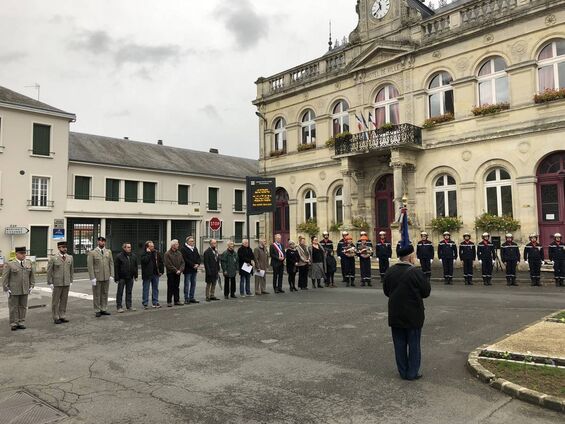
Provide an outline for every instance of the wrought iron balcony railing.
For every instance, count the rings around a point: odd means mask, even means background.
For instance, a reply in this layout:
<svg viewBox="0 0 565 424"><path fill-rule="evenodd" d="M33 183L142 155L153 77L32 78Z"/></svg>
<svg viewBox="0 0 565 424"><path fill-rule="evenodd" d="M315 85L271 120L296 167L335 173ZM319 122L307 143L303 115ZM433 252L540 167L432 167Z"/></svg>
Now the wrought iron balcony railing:
<svg viewBox="0 0 565 424"><path fill-rule="evenodd" d="M335 143L335 155L341 155L355 153L364 153L372 151L384 150L404 145L422 146L422 128L409 124L401 124L390 128L382 128L378 129L351 135L350 139L346 138L337 139Z"/></svg>

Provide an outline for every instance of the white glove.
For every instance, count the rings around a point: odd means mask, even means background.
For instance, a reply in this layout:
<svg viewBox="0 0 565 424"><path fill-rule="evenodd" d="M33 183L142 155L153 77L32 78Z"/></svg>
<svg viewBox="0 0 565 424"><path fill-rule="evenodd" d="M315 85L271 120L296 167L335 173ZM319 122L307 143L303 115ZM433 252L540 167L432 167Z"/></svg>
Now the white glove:
<svg viewBox="0 0 565 424"><path fill-rule="evenodd" d="M93 287L96 286L97 281L95 277L94 279L91 280L91 283Z"/></svg>
<svg viewBox="0 0 565 424"><path fill-rule="evenodd" d="M482 263L482 260L480 258L479 263L483 264Z"/></svg>
<svg viewBox="0 0 565 424"><path fill-rule="evenodd" d="M110 284L115 282L114 278L110 276L109 278L109 282Z"/></svg>
<svg viewBox="0 0 565 424"><path fill-rule="evenodd" d="M7 290L6 293L7 297L10 298L11 294L11 290Z"/></svg>
<svg viewBox="0 0 565 424"><path fill-rule="evenodd" d="M430 265L433 264L434 260L432 258L430 261Z"/></svg>
<svg viewBox="0 0 565 424"><path fill-rule="evenodd" d="M494 259L492 262L493 266L495 263Z"/></svg>
<svg viewBox="0 0 565 424"><path fill-rule="evenodd" d="M439 259L441 263L443 263L443 259Z"/></svg>
<svg viewBox="0 0 565 424"><path fill-rule="evenodd" d="M52 284L48 284L48 286L53 292L54 288L54 285Z"/></svg>
<svg viewBox="0 0 565 424"><path fill-rule="evenodd" d="M31 293L33 289L33 287L30 287L28 291L28 294L32 294Z"/></svg>

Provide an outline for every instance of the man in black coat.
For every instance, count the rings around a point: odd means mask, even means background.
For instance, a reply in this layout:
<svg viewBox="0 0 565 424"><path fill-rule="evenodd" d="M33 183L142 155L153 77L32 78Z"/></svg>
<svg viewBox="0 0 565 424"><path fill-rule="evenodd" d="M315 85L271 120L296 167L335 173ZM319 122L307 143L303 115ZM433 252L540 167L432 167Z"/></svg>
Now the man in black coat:
<svg viewBox="0 0 565 424"><path fill-rule="evenodd" d="M220 300L215 297L215 288L219 278L220 268L220 264L219 253L217 249L217 241L213 238L210 242L210 247L204 252L203 259L205 270L206 292L206 300L207 302Z"/></svg>
<svg viewBox="0 0 565 424"><path fill-rule="evenodd" d="M128 311L135 311L132 305L132 291L134 282L138 277L138 263L137 256L132 253L132 248L130 243L124 243L122 246L122 251L116 257L114 261L114 270L115 274L114 281L118 284L116 300L117 309L119 313L125 312L122 306L124 287L126 292L126 307Z"/></svg>
<svg viewBox="0 0 565 424"><path fill-rule="evenodd" d="M421 269L414 266L415 262L414 247L411 245L399 251L401 261L388 269L384 276L383 287L384 294L389 298L388 307L388 321L391 328L397 366L401 378L408 380L416 380L422 376L419 372L421 361L421 350L420 345L421 333L424 321L424 306L423 299L429 297L431 290L431 286Z"/></svg>
<svg viewBox="0 0 565 424"><path fill-rule="evenodd" d="M195 292L198 268L201 263L201 258L193 237L190 236L186 238L186 242L182 248L180 249L185 263L184 274L184 304L199 303L195 298Z"/></svg>
<svg viewBox="0 0 565 424"><path fill-rule="evenodd" d="M161 254L156 250L153 242L148 240L145 244L145 251L140 258L142 274L143 287L142 302L144 309L148 309L149 297L149 290L151 285L152 297L152 308L161 308L158 298L159 298L159 279L164 273L164 263Z"/></svg>
<svg viewBox="0 0 565 424"><path fill-rule="evenodd" d="M270 247L269 251L269 255L271 259L271 265L273 272L273 288L275 293L284 293L284 290L282 289L282 285L284 270L285 254L284 249L281 243L282 238L280 234L276 234L274 243Z"/></svg>

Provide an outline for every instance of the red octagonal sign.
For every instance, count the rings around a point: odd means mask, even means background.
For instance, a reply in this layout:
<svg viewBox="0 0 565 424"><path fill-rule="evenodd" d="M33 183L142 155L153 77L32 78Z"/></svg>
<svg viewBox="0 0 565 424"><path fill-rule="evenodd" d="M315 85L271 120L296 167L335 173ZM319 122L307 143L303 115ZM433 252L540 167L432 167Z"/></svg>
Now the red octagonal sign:
<svg viewBox="0 0 565 424"><path fill-rule="evenodd" d="M209 222L209 226L212 231L216 231L220 230L222 224L219 218L215 217L212 217Z"/></svg>

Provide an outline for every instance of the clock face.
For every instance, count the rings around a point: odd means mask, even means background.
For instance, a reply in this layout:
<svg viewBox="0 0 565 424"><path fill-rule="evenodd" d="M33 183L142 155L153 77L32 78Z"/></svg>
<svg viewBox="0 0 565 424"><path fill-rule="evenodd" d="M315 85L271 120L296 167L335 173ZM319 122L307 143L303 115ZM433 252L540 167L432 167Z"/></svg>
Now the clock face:
<svg viewBox="0 0 565 424"><path fill-rule="evenodd" d="M371 13L374 18L379 19L383 18L388 12L390 8L390 0L376 0L373 5Z"/></svg>

